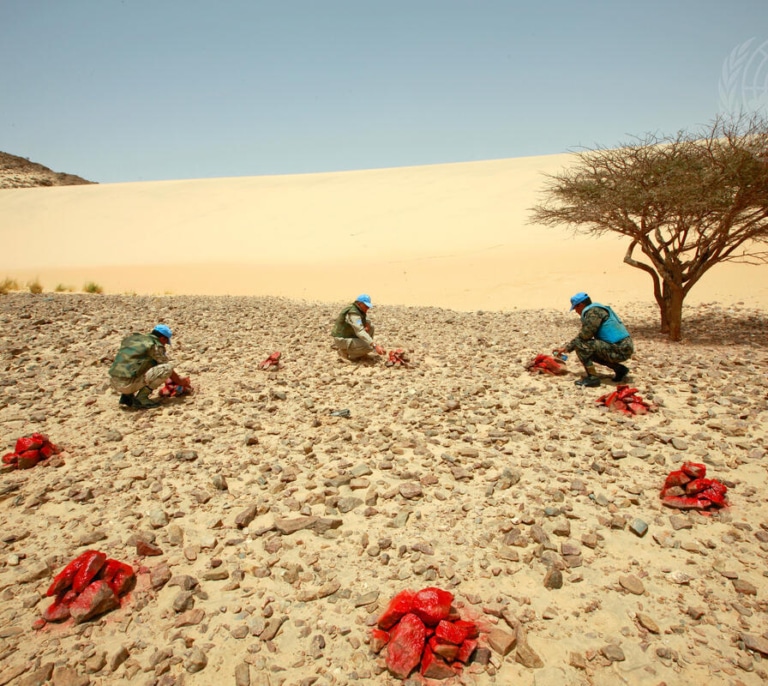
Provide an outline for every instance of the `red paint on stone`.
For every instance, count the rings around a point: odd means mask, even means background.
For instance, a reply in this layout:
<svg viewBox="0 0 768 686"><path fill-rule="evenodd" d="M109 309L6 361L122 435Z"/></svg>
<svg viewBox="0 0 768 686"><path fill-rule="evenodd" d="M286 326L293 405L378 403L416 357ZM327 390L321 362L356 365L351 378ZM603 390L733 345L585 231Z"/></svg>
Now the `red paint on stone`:
<svg viewBox="0 0 768 686"><path fill-rule="evenodd" d="M102 580L97 580L91 584L71 602L69 607L70 613L76 624L81 623L87 620L121 606L117 596L108 584Z"/></svg>
<svg viewBox="0 0 768 686"><path fill-rule="evenodd" d="M462 644L459 649L456 660L462 663L467 664L477 647L478 642L473 639L467 639Z"/></svg>
<svg viewBox="0 0 768 686"><path fill-rule="evenodd" d="M445 619L449 616L453 597L451 593L435 587L431 587L420 590L414 597L413 604L413 612L423 621L425 625L433 627L437 626L440 621Z"/></svg>
<svg viewBox="0 0 768 686"><path fill-rule="evenodd" d="M396 595L379 618L378 625L381 629L389 630L404 616L412 610L415 593L409 590L404 590Z"/></svg>
<svg viewBox="0 0 768 686"><path fill-rule="evenodd" d="M387 647L387 666L391 674L399 679L405 679L420 662L425 643L426 635L425 627L422 621L413 613L408 613L401 619L390 633L390 640Z"/></svg>
<svg viewBox="0 0 768 686"><path fill-rule="evenodd" d="M96 576L104 565L107 558L105 554L101 552L93 550L89 550L82 554L83 561L72 583L72 587L77 593L81 593L90 583Z"/></svg>
<svg viewBox="0 0 768 686"><path fill-rule="evenodd" d="M449 666L443 659L428 649L426 649L422 658L420 671L423 676L427 678L442 680L456 675L456 671Z"/></svg>
<svg viewBox="0 0 768 686"><path fill-rule="evenodd" d="M443 620L438 623L435 632L435 637L442 643L450 643L459 646L467 638L467 633L463 626Z"/></svg>

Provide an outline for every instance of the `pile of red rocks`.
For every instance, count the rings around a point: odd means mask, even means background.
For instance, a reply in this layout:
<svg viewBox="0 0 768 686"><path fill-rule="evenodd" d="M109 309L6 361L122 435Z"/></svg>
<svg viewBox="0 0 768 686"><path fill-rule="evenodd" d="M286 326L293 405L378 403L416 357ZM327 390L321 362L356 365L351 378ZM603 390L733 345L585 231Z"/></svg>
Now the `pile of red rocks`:
<svg viewBox="0 0 768 686"><path fill-rule="evenodd" d="M470 662L478 644L479 627L473 622L463 620L452 606L453 594L438 588L430 587L416 592L409 590L402 591L393 598L384 612L378 619L377 628L372 631L372 649L379 653L386 645L387 649L386 665L390 673L400 679L406 679L413 670L420 666L419 671L425 678L444 679L458 675L464 666Z"/></svg>
<svg viewBox="0 0 768 686"><path fill-rule="evenodd" d="M604 395L597 399L597 403L605 406L612 411L620 412L629 416L647 414L653 407L645 401L637 393L638 389L629 387L628 385L618 385L615 391Z"/></svg>
<svg viewBox="0 0 768 686"><path fill-rule="evenodd" d="M168 378L165 382L164 386L161 387L158 392L161 397L178 397L178 396L191 394L193 390L192 386L188 383L184 384L175 384L172 379Z"/></svg>
<svg viewBox="0 0 768 686"><path fill-rule="evenodd" d="M135 584L136 577L132 567L122 562L107 558L106 554L93 550L88 550L73 560L55 577L46 594L48 596L55 596L54 602L46 609L41 620L36 621L35 628L41 628L47 622L63 621L72 617L76 625L120 606L120 598L130 591Z"/></svg>
<svg viewBox="0 0 768 686"><path fill-rule="evenodd" d="M46 435L38 433L34 433L30 436L22 437L17 440L15 446L15 452L5 454L1 459L4 464L11 465L20 469L28 469L33 467L41 461L59 452L59 448L50 442Z"/></svg>
<svg viewBox="0 0 768 686"><path fill-rule="evenodd" d="M389 351L385 366L391 367L392 366L397 366L408 367L410 362L405 350L401 348Z"/></svg>
<svg viewBox="0 0 768 686"><path fill-rule="evenodd" d="M698 463L687 462L682 465L680 470L672 471L667 477L660 494L663 504L669 507L680 509L693 509L703 511L709 511L728 506L726 498L727 486L716 480L706 478L706 465Z"/></svg>
<svg viewBox="0 0 768 686"><path fill-rule="evenodd" d="M280 361L281 357L281 352L275 351L266 358L263 362L259 363L258 367L263 370L278 370L282 366Z"/></svg>
<svg viewBox="0 0 768 686"><path fill-rule="evenodd" d="M538 354L526 367L531 373L555 375L563 375L567 373L564 361L548 355L542 354Z"/></svg>

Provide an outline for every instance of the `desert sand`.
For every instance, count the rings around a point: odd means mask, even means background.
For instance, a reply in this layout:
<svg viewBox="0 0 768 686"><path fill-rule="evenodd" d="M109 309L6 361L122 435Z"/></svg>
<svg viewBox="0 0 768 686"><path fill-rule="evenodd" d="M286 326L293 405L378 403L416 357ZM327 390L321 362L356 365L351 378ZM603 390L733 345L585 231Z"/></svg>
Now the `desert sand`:
<svg viewBox="0 0 768 686"><path fill-rule="evenodd" d="M3 331L0 412L5 450L21 435L42 430L65 451L50 464L2 474L3 549L0 583L2 683L37 683L56 666L54 683L251 684L394 684L368 646L371 623L400 589L438 586L453 592L462 613L510 636L518 621L541 665L514 646L506 657L493 651L490 664L467 667L459 684L761 684L768 678L759 651L766 652L766 554L768 550L765 449L766 316L748 307L699 306L688 311L688 344L670 344L656 334L653 308L637 305L622 312L638 346L629 380L658 410L635 419L608 412L594 401L614 384L587 390L576 388L577 364L566 377L532 376L524 367L533 355L571 337L574 318L556 310L468 313L438 308L374 307L379 342L409 350L413 369L338 362L326 335L339 305L267 298L13 293L0 298ZM168 321L175 328L172 355L197 388L197 393L148 412L120 410L105 375L124 332L146 329L146 321ZM91 622L30 628L50 602L44 590L67 561L93 547L138 568L139 584L119 609ZM665 475L687 459L706 464L709 476L728 484L730 507L709 517L667 509L658 498ZM276 349L284 353L282 369L262 372L257 365ZM141 558L135 546L139 540L154 542L162 554ZM544 586L550 569L561 571L562 588ZM642 538L630 530L638 519L649 527ZM348 408L349 419L330 414Z"/></svg>
<svg viewBox="0 0 768 686"><path fill-rule="evenodd" d="M108 293L284 296L295 299L338 301L369 291L380 304L448 307L459 310L564 307L571 293L582 289L617 304L653 299L649 276L622 262L628 244L610 236L598 240L528 223L529 209L539 200L545 173L554 174L570 162L569 154L506 160L338 173L4 190L0 195L0 274L25 283L38 278L47 291L62 283L80 290L85 282L96 281ZM740 265L721 265L702 278L689 297L689 303L720 301L768 306L768 270Z"/></svg>
<svg viewBox="0 0 768 686"><path fill-rule="evenodd" d="M766 286L761 268L717 269L686 305L683 344L660 337L647 283L619 262L624 249L616 240L588 241L524 225L525 209L532 203L542 158L415 169L294 177L0 191L3 275L41 279L47 291L60 281L98 280L108 294L14 292L0 297L0 452L12 452L16 438L40 430L64 451L29 470L3 469L0 478L0 684L155 684L289 686L398 683L370 647L370 631L391 597L402 590L436 586L453 592L458 613L481 624L491 660L470 665L446 684L563 686L758 685L768 680L768 504L766 500ZM607 375L601 388L581 389L572 383L581 373L574 355L564 377L531 375L527 362L574 337L579 319L567 311L568 295L583 288L616 305L637 343L628 381L655 410L637 418L611 412L595 401L615 386ZM163 321L175 330L170 353L196 393L147 412L120 409L106 374L123 336ZM52 601L44 595L53 577L73 556L95 548L136 568L138 584L117 609L90 621L32 627ZM362 289L372 294L378 343L408 350L411 368L341 363L329 346L329 329L338 310ZM658 496L666 475L686 461L698 462L728 487L729 506L708 516L667 508ZM275 350L283 353L281 369L263 372L257 365ZM138 227L140 240L116 241ZM145 557L148 542L160 553Z"/></svg>

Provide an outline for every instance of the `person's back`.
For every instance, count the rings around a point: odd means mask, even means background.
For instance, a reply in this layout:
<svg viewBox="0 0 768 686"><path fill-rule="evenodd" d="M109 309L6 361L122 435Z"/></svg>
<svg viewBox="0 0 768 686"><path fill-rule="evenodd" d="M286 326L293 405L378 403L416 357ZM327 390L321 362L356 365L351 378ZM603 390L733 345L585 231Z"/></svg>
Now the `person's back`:
<svg viewBox="0 0 768 686"><path fill-rule="evenodd" d="M148 370L152 365L153 358L149 356L149 351L159 344L158 340L149 334L134 333L122 339L120 348L109 371L109 375L114 378L125 379L133 379Z"/></svg>

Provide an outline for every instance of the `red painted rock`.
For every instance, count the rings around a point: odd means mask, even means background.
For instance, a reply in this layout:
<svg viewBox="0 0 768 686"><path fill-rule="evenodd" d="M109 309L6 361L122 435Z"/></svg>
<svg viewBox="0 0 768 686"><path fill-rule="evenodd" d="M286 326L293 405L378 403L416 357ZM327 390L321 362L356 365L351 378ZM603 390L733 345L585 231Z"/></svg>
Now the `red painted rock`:
<svg viewBox="0 0 768 686"><path fill-rule="evenodd" d="M440 657L427 648L424 653L421 663L421 674L427 678L442 680L456 675L456 672Z"/></svg>
<svg viewBox="0 0 768 686"><path fill-rule="evenodd" d="M664 490L678 486L684 486L692 479L681 470L677 470L670 473L667 477L664 484L663 489Z"/></svg>
<svg viewBox="0 0 768 686"><path fill-rule="evenodd" d="M51 605L43 612L43 620L50 622L64 621L70 617L70 611L69 607L72 601L77 597L77 593L70 589L63 594L57 597Z"/></svg>
<svg viewBox="0 0 768 686"><path fill-rule="evenodd" d="M451 604L453 600L453 594L438 588L430 587L421 590L414 596L413 603L413 612L423 621L425 625L433 627L438 625L440 621L448 618L451 610Z"/></svg>
<svg viewBox="0 0 768 686"><path fill-rule="evenodd" d="M446 643L440 643L438 639L433 635L427 642L427 648L447 662L453 662L457 657L459 650L459 646L454 644Z"/></svg>
<svg viewBox="0 0 768 686"><path fill-rule="evenodd" d="M107 583L102 580L97 580L92 583L81 593L73 601L69 607L70 613L76 624L84 622L92 618L116 608L120 605L118 597Z"/></svg>
<svg viewBox="0 0 768 686"><path fill-rule="evenodd" d="M454 622L455 625L461 627L465 632L466 638L473 639L479 637L479 629L477 625L473 622L462 620L460 619Z"/></svg>
<svg viewBox="0 0 768 686"><path fill-rule="evenodd" d="M107 559L105 554L101 552L93 550L89 550L81 555L82 563L76 574L72 583L72 587L77 593L81 593L91 582L96 576L104 565Z"/></svg>
<svg viewBox="0 0 768 686"><path fill-rule="evenodd" d="M83 556L78 556L67 565L55 578L45 594L48 596L59 595L71 587L75 577L81 566L84 560Z"/></svg>
<svg viewBox="0 0 768 686"><path fill-rule="evenodd" d="M41 458L40 452L36 449L31 449L18 454L17 462L16 463L19 469L29 469L37 465Z"/></svg>
<svg viewBox="0 0 768 686"><path fill-rule="evenodd" d="M133 568L129 565L113 559L108 559L101 571L100 576L112 589L117 596L121 596L133 588L136 578Z"/></svg>
<svg viewBox="0 0 768 686"><path fill-rule="evenodd" d="M45 439L41 434L33 434L32 436L22 437L17 440L15 447L15 452L18 454L31 450L39 450L42 446Z"/></svg>
<svg viewBox="0 0 768 686"><path fill-rule="evenodd" d="M413 599L416 594L410 590L404 590L396 595L389 604L378 620L378 625L381 629L388 630L392 628L401 618L411 611L413 604Z"/></svg>
<svg viewBox="0 0 768 686"><path fill-rule="evenodd" d="M371 633L371 640L370 644L371 650L375 653L379 653L382 649L389 641L389 633L380 629L373 629Z"/></svg>
<svg viewBox="0 0 768 686"><path fill-rule="evenodd" d="M713 480L705 478L698 478L688 482L685 486L686 495L687 494L691 495L699 493L705 489L710 487L714 483Z"/></svg>
<svg viewBox="0 0 768 686"><path fill-rule="evenodd" d="M467 633L463 626L456 623L443 620L438 623L435 632L435 637L442 643L450 643L459 646L467 637Z"/></svg>
<svg viewBox="0 0 768 686"><path fill-rule="evenodd" d="M475 651L477 647L477 641L473 639L467 639L462 644L459 649L456 659L458 661L467 664Z"/></svg>
<svg viewBox="0 0 768 686"><path fill-rule="evenodd" d="M702 478L706 476L706 467L704 464L698 463L687 462L682 465L681 470L687 475L694 479Z"/></svg>
<svg viewBox="0 0 768 686"><path fill-rule="evenodd" d="M691 509L706 510L711 504L710 500L693 496L688 497L684 496L673 496L667 495L662 498L662 502L664 505L678 509Z"/></svg>
<svg viewBox="0 0 768 686"><path fill-rule="evenodd" d="M391 674L397 678L404 679L419 665L425 645L426 633L424 624L414 613L408 613L400 620L390 634L390 640L387 647L387 667Z"/></svg>
<svg viewBox="0 0 768 686"><path fill-rule="evenodd" d="M705 498L711 501L716 507L725 507L727 503L725 495L727 491L727 487L719 482L715 481L712 485L697 495L701 498Z"/></svg>

